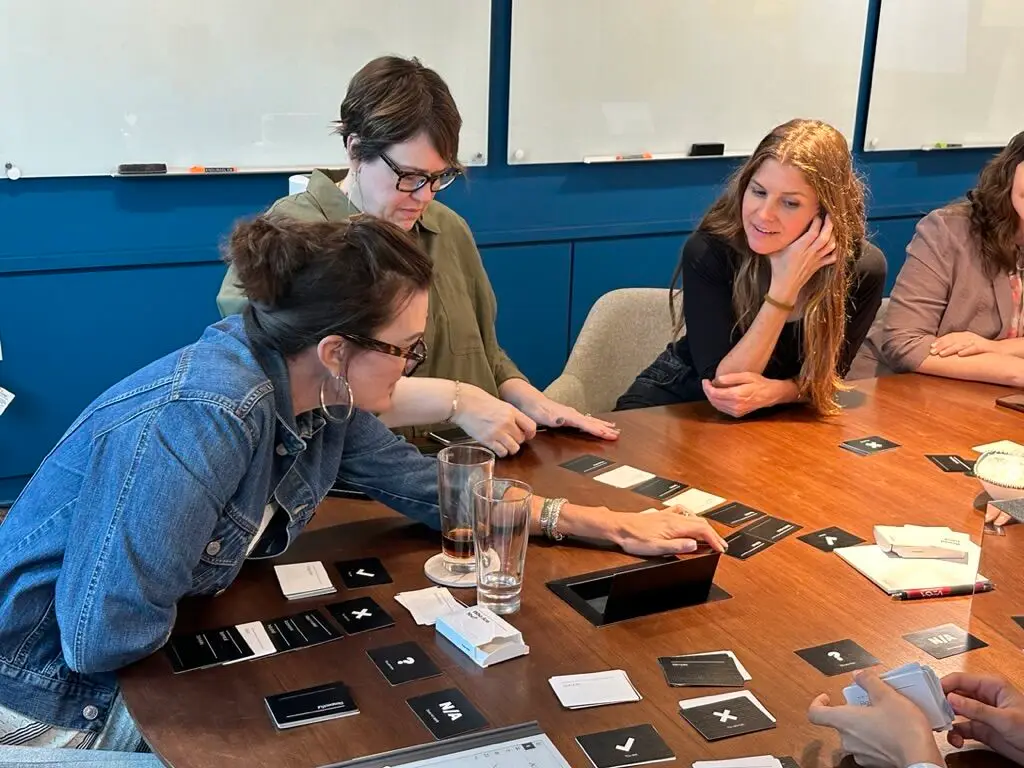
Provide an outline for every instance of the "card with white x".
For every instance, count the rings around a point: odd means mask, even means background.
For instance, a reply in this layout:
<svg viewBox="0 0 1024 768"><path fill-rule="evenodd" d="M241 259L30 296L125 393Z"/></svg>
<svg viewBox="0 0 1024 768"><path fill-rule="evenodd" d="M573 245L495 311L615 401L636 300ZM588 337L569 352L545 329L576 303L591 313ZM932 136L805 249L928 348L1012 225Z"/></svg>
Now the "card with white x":
<svg viewBox="0 0 1024 768"><path fill-rule="evenodd" d="M331 604L327 606L333 618L339 623L346 634L353 634L393 626L395 622L391 616L370 597L363 597L357 599Z"/></svg>
<svg viewBox="0 0 1024 768"><path fill-rule="evenodd" d="M713 741L776 727L775 719L751 692L746 690L740 692L682 700L679 703L682 716L709 741Z"/></svg>

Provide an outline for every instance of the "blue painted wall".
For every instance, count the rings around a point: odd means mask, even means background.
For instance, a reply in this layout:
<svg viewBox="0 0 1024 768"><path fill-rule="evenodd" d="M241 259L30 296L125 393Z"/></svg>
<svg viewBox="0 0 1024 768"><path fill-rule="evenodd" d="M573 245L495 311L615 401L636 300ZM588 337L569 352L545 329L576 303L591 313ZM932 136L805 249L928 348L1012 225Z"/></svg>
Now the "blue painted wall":
<svg viewBox="0 0 1024 768"><path fill-rule="evenodd" d="M193 340L205 325L218 319L214 299L222 272L216 246L235 219L260 210L287 190L285 177L244 177L135 179L86 178L30 180L0 184L0 334L4 356L0 364L0 385L12 390L17 398L0 420L0 499L10 497L84 406L103 389L146 362ZM511 0L493 0L489 167L472 169L469 180L444 192L442 200L460 212L473 228L499 300L499 338L529 376L542 386L559 373L571 343L594 299L616 286L666 286L681 243L736 163L718 159L615 166L507 166L507 117ZM918 216L966 192L990 153L975 151L857 155L858 164L871 189L869 211L874 238L890 259L891 284ZM854 146L861 146L869 83L867 75L861 87L861 106ZM872 0L867 40L874 41L880 0ZM865 73L871 73L872 44L865 52Z"/></svg>

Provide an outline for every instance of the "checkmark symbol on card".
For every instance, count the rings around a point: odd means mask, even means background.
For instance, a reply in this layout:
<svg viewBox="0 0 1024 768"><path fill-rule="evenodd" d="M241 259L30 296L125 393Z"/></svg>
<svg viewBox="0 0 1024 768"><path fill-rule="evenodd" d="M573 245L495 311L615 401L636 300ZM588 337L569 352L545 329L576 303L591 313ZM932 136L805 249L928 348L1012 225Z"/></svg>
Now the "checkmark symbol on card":
<svg viewBox="0 0 1024 768"><path fill-rule="evenodd" d="M625 752L627 752L631 750L636 740L633 737L629 737L624 744L620 745L615 745L615 749Z"/></svg>

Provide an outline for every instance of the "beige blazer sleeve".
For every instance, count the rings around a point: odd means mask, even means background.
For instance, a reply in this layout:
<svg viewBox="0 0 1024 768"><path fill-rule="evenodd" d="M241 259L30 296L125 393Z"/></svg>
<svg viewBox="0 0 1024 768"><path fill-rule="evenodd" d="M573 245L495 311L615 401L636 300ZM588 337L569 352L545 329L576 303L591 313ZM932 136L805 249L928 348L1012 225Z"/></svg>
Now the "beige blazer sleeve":
<svg viewBox="0 0 1024 768"><path fill-rule="evenodd" d="M946 220L936 212L932 212L918 223L914 236L907 248L907 257L892 290L880 349L885 362L896 372L914 372L929 355L931 345L937 337L940 325L947 308L952 282L952 265L959 249L964 246L949 231Z"/></svg>

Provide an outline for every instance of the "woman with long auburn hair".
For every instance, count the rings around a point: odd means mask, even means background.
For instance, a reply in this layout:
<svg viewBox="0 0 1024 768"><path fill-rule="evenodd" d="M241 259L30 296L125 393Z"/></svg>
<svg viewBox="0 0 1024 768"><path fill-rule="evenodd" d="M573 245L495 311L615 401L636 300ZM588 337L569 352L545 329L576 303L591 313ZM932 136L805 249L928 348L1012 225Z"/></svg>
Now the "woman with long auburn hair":
<svg viewBox="0 0 1024 768"><path fill-rule="evenodd" d="M871 335L856 359L851 377L868 377L896 372L913 372L1024 388L1024 160L1024 132L1020 133L982 169L977 185L963 200L932 212L919 221L914 237L907 248L907 257L894 286L884 326Z"/></svg>
<svg viewBox="0 0 1024 768"><path fill-rule="evenodd" d="M777 127L763 139L749 159L736 173L685 244L672 280L672 311L677 320L677 338L619 399L617 408L624 409L708 399L717 410L738 417L763 408L785 403L806 402L823 415L838 411L835 397L880 305L886 274L885 256L865 240L864 193L844 137L834 127L820 121L796 119Z"/></svg>

